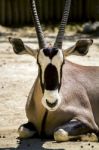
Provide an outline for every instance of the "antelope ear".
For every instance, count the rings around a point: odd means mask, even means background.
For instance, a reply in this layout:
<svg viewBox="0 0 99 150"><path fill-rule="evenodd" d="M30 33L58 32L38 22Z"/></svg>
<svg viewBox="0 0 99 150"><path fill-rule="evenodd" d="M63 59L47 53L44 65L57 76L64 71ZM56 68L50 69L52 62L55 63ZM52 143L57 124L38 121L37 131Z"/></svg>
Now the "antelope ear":
<svg viewBox="0 0 99 150"><path fill-rule="evenodd" d="M9 42L12 44L14 52L17 54L21 55L24 54L28 54L34 56L36 58L38 52L37 48L36 50L34 50L29 47L25 45L24 44L22 40L21 39L9 37Z"/></svg>
<svg viewBox="0 0 99 150"><path fill-rule="evenodd" d="M88 40L84 39L86 40L78 40L75 45L71 47L66 49L67 50L63 50L64 56L67 56L73 54L71 55L76 55L83 56L87 54L90 46L92 45L93 41L92 39L86 39Z"/></svg>

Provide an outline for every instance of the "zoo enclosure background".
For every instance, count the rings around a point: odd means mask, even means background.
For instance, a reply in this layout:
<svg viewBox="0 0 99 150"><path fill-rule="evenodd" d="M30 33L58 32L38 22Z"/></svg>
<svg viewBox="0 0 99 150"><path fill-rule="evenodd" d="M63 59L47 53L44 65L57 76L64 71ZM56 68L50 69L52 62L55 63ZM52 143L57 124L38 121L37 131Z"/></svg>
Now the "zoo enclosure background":
<svg viewBox="0 0 99 150"><path fill-rule="evenodd" d="M0 0L0 25L13 26L29 25L32 23L32 19L29 7L29 0ZM69 18L69 22L82 22L92 20L99 20L99 0L72 0L71 10ZM57 23L60 21L62 14L65 1L66 0L36 0L39 14L40 15L40 19L42 23L52 24Z"/></svg>

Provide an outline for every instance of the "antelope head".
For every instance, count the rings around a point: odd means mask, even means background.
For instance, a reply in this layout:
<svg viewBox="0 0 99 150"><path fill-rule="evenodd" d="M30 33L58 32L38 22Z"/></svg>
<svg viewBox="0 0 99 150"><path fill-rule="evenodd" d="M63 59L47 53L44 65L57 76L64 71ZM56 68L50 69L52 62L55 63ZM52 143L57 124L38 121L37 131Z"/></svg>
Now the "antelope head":
<svg viewBox="0 0 99 150"><path fill-rule="evenodd" d="M39 70L40 82L42 90L43 95L42 100L41 100L44 107L50 111L55 111L59 106L61 102L61 98L59 94L60 89L61 87L62 69L64 62L65 56L67 56L71 54L81 55L85 55L88 51L89 46L94 42L91 40L81 40L77 41L75 45L67 49L63 50L62 47L62 41L63 43L65 25L66 25L69 13L70 8L71 0L66 0L64 11L58 34L57 35L55 42L53 46L47 44L45 41L44 37L40 23L37 13L36 7L35 0L31 0L31 6L32 10L33 18L34 23L38 39L39 46L39 50L34 50L24 44L21 39L11 38L10 36L9 40L12 45L15 52L15 53L20 54L29 54L33 56L37 59L37 62Z"/></svg>

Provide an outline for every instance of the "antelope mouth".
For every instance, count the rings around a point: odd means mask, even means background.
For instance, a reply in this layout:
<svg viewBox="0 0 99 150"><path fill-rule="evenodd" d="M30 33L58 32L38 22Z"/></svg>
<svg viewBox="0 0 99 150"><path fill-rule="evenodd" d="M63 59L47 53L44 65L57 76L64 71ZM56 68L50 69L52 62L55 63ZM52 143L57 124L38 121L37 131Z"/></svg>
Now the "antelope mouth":
<svg viewBox="0 0 99 150"><path fill-rule="evenodd" d="M51 108L53 108L57 105L58 101L57 99L54 103L50 103L46 98L46 101L47 105Z"/></svg>

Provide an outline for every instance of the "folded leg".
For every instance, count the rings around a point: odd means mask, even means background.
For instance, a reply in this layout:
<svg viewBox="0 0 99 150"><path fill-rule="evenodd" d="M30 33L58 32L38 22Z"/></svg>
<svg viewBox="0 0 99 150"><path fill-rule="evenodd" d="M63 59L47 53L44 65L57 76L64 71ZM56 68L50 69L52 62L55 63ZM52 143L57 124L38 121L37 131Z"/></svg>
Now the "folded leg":
<svg viewBox="0 0 99 150"><path fill-rule="evenodd" d="M28 138L32 137L37 134L37 132L34 126L31 122L28 122L28 123L21 125L18 130L19 136L21 138Z"/></svg>
<svg viewBox="0 0 99 150"><path fill-rule="evenodd" d="M95 142L93 141L98 141L98 139L94 131L91 129L86 125L80 121L77 120L73 120L69 122L64 125L59 127L55 129L54 135L54 139L58 142L60 142L72 140L79 139L83 141L91 141Z"/></svg>

